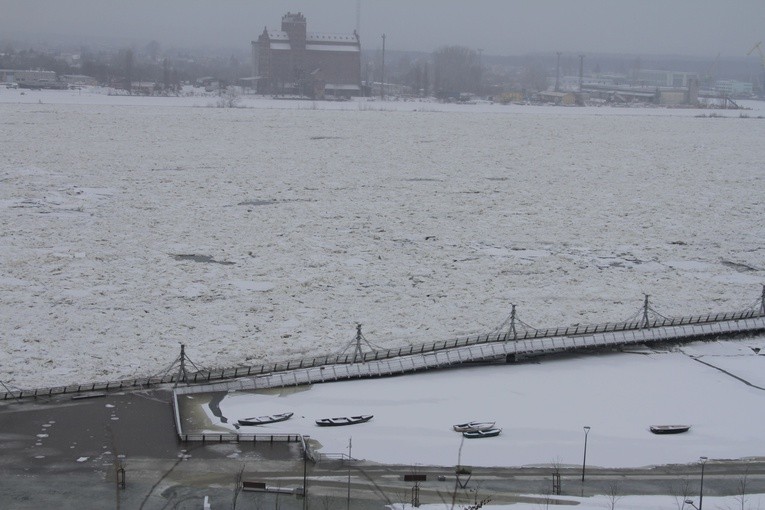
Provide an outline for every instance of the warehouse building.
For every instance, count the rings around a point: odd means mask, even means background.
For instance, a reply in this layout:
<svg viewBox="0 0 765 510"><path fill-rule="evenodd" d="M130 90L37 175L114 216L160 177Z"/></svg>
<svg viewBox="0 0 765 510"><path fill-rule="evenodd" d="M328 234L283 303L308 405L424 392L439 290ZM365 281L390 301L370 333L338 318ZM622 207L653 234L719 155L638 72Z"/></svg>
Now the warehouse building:
<svg viewBox="0 0 765 510"><path fill-rule="evenodd" d="M292 94L317 98L328 96L345 97L361 95L361 49L359 36L357 32L345 35L316 33L308 32L306 18L300 13L288 13L282 17L281 30L264 29L257 41L252 41L252 49L254 73L257 83L257 92L264 94Z"/></svg>

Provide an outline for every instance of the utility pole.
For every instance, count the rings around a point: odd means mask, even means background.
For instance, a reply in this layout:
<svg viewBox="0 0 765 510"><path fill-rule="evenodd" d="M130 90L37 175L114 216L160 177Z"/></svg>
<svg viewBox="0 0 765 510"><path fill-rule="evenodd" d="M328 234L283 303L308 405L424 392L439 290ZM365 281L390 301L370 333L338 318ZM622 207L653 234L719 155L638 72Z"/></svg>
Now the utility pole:
<svg viewBox="0 0 765 510"><path fill-rule="evenodd" d="M560 88L560 62L561 52L557 52L556 73L555 92L559 92Z"/></svg>
<svg viewBox="0 0 765 510"><path fill-rule="evenodd" d="M308 446L306 442L306 436L302 436L303 450L303 510L307 510L307 460L308 454L307 450Z"/></svg>
<svg viewBox="0 0 765 510"><path fill-rule="evenodd" d="M381 100L384 100L384 94L385 72L385 47L386 35L382 33L382 55L381 88Z"/></svg>
<svg viewBox="0 0 765 510"><path fill-rule="evenodd" d="M357 0L356 5L356 31L359 36L360 36L360 30L361 8L361 0Z"/></svg>
<svg viewBox="0 0 765 510"><path fill-rule="evenodd" d="M484 49L481 48L477 49L477 50L479 58L479 64L478 87L478 93L479 97L482 97L482 77L483 73L482 60L482 56L483 50Z"/></svg>
<svg viewBox="0 0 765 510"><path fill-rule="evenodd" d="M583 80L583 63L585 55L581 54L579 56L580 63L579 61L579 92L582 92Z"/></svg>
<svg viewBox="0 0 765 510"><path fill-rule="evenodd" d="M351 453L352 447L352 437L349 437L349 443L348 450L349 448L348 461L348 471L347 494L347 510L350 510L350 505L351 483L351 461L352 457Z"/></svg>

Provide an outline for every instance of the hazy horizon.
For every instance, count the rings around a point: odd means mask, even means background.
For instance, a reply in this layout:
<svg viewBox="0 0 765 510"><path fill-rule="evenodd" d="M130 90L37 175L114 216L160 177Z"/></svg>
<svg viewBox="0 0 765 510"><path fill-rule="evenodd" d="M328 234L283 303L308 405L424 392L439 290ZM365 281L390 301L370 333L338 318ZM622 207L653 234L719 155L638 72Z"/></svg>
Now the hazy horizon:
<svg viewBox="0 0 765 510"><path fill-rule="evenodd" d="M698 57L743 57L764 36L765 2L758 0L741 0L731 3L703 3L693 0L674 0L670 3L654 0L627 4L605 0L544 0L537 2L510 2L499 0L479 0L469 3L453 0L389 0L377 3L370 0L278 1L227 0L224 5L208 0L164 0L158 3L136 0L126 3L113 0L0 0L0 43L15 38L63 38L86 41L95 39L124 40L126 45L158 41L162 47L247 48L266 27L279 29L282 15L288 12L301 12L306 16L309 32L352 33L358 26L364 50L382 47L382 34L386 34L386 49L430 52L445 45L462 45L481 51L486 55L515 55L544 52L679 55Z"/></svg>

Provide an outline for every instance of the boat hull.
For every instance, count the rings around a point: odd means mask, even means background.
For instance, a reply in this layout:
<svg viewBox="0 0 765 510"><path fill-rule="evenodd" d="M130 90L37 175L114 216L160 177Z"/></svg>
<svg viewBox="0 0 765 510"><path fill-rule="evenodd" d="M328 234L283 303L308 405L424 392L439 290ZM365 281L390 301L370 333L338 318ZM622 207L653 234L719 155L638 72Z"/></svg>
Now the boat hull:
<svg viewBox="0 0 765 510"><path fill-rule="evenodd" d="M464 432L479 431L488 430L494 428L495 422L477 422L473 421L475 422L471 422L453 425L453 429L458 432Z"/></svg>
<svg viewBox="0 0 765 510"><path fill-rule="evenodd" d="M677 434L686 432L690 429L691 425L657 425L653 426L650 426L650 431L655 434L661 435L672 434Z"/></svg>
<svg viewBox="0 0 765 510"><path fill-rule="evenodd" d="M278 422L285 421L292 417L294 413L290 412L288 413L283 413L274 415L246 418L238 420L239 425L246 426L252 426L261 425Z"/></svg>
<svg viewBox="0 0 765 510"><path fill-rule="evenodd" d="M469 439L480 438L495 437L500 434L502 429L494 428L489 430L477 431L471 431L463 432L463 436Z"/></svg>
<svg viewBox="0 0 765 510"><path fill-rule="evenodd" d="M315 421L318 426L342 426L351 425L368 422L374 415L360 415L359 416L343 417L329 418L319 419Z"/></svg>

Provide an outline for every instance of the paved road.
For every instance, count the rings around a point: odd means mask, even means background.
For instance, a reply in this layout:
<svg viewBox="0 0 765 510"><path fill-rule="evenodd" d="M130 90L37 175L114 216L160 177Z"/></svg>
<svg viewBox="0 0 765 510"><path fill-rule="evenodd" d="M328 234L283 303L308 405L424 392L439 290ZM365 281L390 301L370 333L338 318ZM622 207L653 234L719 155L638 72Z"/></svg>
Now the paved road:
<svg viewBox="0 0 765 510"><path fill-rule="evenodd" d="M457 489L454 467L393 466L357 461L349 465L339 459L304 465L298 444L182 444L175 435L169 391L156 390L148 392L131 392L75 401L68 397L22 402L5 402L0 405L0 509L88 509L92 508L157 509L200 509L205 495L209 496L213 509L231 508L236 478L241 471L243 479L283 488L303 486L304 466L308 490L307 501L290 494L244 492L237 495L238 508L320 509L347 508L350 475L351 509L383 509L387 503L410 501L413 482L403 481L404 474L426 475L426 480L420 483L420 502L467 502L489 496L494 503L530 500L522 494L549 494L552 490L551 468L474 468L465 489ZM698 494L699 465L682 465L642 469L604 470L588 466L584 485L581 481L581 465L561 469L563 495L606 494L613 489L622 494L666 494L681 498L684 491L694 498ZM744 462L708 462L705 468L704 495L734 495L740 493L739 483L746 474L749 493L765 493L765 458ZM126 485L123 490L115 483L118 466L124 465Z"/></svg>

